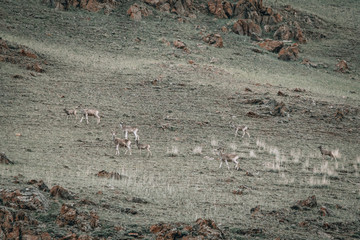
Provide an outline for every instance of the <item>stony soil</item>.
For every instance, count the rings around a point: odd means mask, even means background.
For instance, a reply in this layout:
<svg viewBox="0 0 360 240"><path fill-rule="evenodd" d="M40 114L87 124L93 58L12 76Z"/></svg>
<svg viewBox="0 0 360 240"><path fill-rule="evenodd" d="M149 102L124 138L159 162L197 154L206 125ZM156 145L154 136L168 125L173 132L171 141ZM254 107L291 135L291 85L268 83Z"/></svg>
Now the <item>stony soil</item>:
<svg viewBox="0 0 360 240"><path fill-rule="evenodd" d="M221 27L235 21L215 18L199 11L196 18L184 17L179 21L177 15L164 13L152 8L153 14L140 21L130 20L126 13L133 1L122 3L107 16L103 11L95 13L77 9L59 11L37 1L0 0L0 28L0 36L7 47L2 46L0 66L0 102L2 109L0 113L0 152L4 152L0 162L0 236L32 235L42 239L170 239L203 236L209 239L355 239L360 237L360 183L359 178L360 156L360 101L358 31L337 15L331 20L328 15L308 8L300 1L294 7L305 13L316 15L324 22L317 31L327 35L326 39L315 38L300 46L300 59L288 62L277 60L277 54L265 51L247 36L220 32ZM116 156L111 134L114 129L119 137L124 137L119 127L120 122L139 128L140 143L151 144L152 157L148 157L135 146L134 135L128 134L133 144L132 155L125 155L123 147ZM63 109L78 107L99 109L101 119L100 125L90 116L88 125L73 116L67 117ZM214 152L219 147L239 155L240 169L236 171L232 162L219 169L219 158ZM223 37L224 48L216 48L204 42L202 37L219 32ZM248 125L250 137L235 136L230 123ZM347 60L351 69L348 73L335 72L337 58ZM336 159L320 156L319 145L338 153ZM340 1L324 8L337 14L342 7ZM173 47L175 39L184 42L190 51ZM301 64L305 57L320 65L315 68ZM355 12L359 3L349 1L343 6ZM290 2L280 1L275 6L280 9ZM304 30L305 34L314 33L314 28ZM345 41L340 44L339 35ZM15 164L5 164L9 160Z"/></svg>

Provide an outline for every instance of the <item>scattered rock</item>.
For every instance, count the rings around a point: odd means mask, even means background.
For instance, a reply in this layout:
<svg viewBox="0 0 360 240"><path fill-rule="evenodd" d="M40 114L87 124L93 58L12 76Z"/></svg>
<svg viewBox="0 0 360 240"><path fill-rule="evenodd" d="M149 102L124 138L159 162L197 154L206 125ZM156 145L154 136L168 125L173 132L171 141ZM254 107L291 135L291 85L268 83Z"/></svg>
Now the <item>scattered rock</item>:
<svg viewBox="0 0 360 240"><path fill-rule="evenodd" d="M230 18L233 16L233 6L230 2L221 0L212 0L208 1L208 9L210 13L214 15L218 18L220 19L225 18L225 19Z"/></svg>
<svg viewBox="0 0 360 240"><path fill-rule="evenodd" d="M264 101L261 99L246 99L244 103L247 104L260 105L264 104Z"/></svg>
<svg viewBox="0 0 360 240"><path fill-rule="evenodd" d="M38 63L31 63L27 65L26 69L28 70L32 70L36 72L40 73L44 72L44 70L40 64Z"/></svg>
<svg viewBox="0 0 360 240"><path fill-rule="evenodd" d="M185 16L192 18L196 18L196 16L193 12L194 9L193 4L193 0L185 0L187 1L181 0L143 0L145 3L161 11L165 12L174 13L178 15Z"/></svg>
<svg viewBox="0 0 360 240"><path fill-rule="evenodd" d="M313 63L308 59L305 58L304 60L300 63L309 67L317 68L319 66L317 64Z"/></svg>
<svg viewBox="0 0 360 240"><path fill-rule="evenodd" d="M223 46L223 40L220 34L210 34L206 36L203 39L203 41L215 47L217 47L222 48Z"/></svg>
<svg viewBox="0 0 360 240"><path fill-rule="evenodd" d="M251 111L247 113L246 116L253 118L260 118L262 117L258 114Z"/></svg>
<svg viewBox="0 0 360 240"><path fill-rule="evenodd" d="M292 27L286 24L281 25L275 32L273 36L274 39L277 40L294 40L298 42L299 43L306 43L307 41L304 35L302 30L297 22L294 22Z"/></svg>
<svg viewBox="0 0 360 240"><path fill-rule="evenodd" d="M47 185L43 182L43 180L38 181L36 180L31 180L27 182L29 183L28 184L37 186L39 190L45 192L49 192L50 190Z"/></svg>
<svg viewBox="0 0 360 240"><path fill-rule="evenodd" d="M284 44L282 41L278 41L269 39L267 39L264 41L257 44L262 48L263 48L268 51L276 53L280 53L278 52L283 48Z"/></svg>
<svg viewBox="0 0 360 240"><path fill-rule="evenodd" d="M278 59L285 61L296 60L298 57L299 52L299 48L297 43L294 43L294 44L288 47L285 47L280 50L278 55Z"/></svg>
<svg viewBox="0 0 360 240"><path fill-rule="evenodd" d="M203 219L199 218L194 225L187 225L180 223L170 224L162 223L150 226L150 231L157 236L155 238L159 240L164 239L184 239L182 240L189 239L226 239L224 233L219 229L214 221L209 219Z"/></svg>
<svg viewBox="0 0 360 240"><path fill-rule="evenodd" d="M99 177L103 177L111 179L120 180L124 178L128 178L127 177L116 172L108 172L104 170L101 171L96 174L95 175Z"/></svg>
<svg viewBox="0 0 360 240"><path fill-rule="evenodd" d="M24 56L35 59L37 58L37 55L29 51L22 49L21 48L20 53L23 57Z"/></svg>
<svg viewBox="0 0 360 240"><path fill-rule="evenodd" d="M39 239L40 240L52 240L51 236L47 233L39 233L31 229L35 228L39 225L38 221L29 217L26 212L22 211L23 210L16 211L13 209L4 207L0 207L0 235L1 239L22 239L35 240Z"/></svg>
<svg viewBox="0 0 360 240"><path fill-rule="evenodd" d="M42 2L56 9L57 10L68 10L71 8L77 8L84 9L91 12L97 12L102 9L104 9L104 14L109 14L116 6L116 0L65 0L67 1L61 0L43 0Z"/></svg>
<svg viewBox="0 0 360 240"><path fill-rule="evenodd" d="M190 52L189 48L185 45L185 43L179 40L175 40L173 43L174 47L176 47L176 48L184 50L186 53L190 53Z"/></svg>
<svg viewBox="0 0 360 240"><path fill-rule="evenodd" d="M146 7L139 5L135 3L136 4L131 5L127 12L127 16L128 14L132 20L138 21L142 19L142 17L146 17L152 14L152 11L148 10Z"/></svg>
<svg viewBox="0 0 360 240"><path fill-rule="evenodd" d="M99 219L98 215L94 212L90 212L90 214L86 213L79 213L77 209L71 205L69 204L63 204L61 208L60 213L57 217L56 222L56 224L60 226L60 227L69 226L74 226L80 230L85 232L91 230L92 230L99 226Z"/></svg>
<svg viewBox="0 0 360 240"><path fill-rule="evenodd" d="M249 19L239 19L238 21L234 23L232 30L235 33L241 35L245 35L250 36L254 35L261 36L262 32L261 27L254 22L253 20Z"/></svg>
<svg viewBox="0 0 360 240"><path fill-rule="evenodd" d="M272 111L271 110L271 115L276 116L283 116L281 117L287 116L287 114L289 111L285 104L286 103L281 102L280 103L276 103L276 104Z"/></svg>
<svg viewBox="0 0 360 240"><path fill-rule="evenodd" d="M18 189L13 191L11 190L6 190L0 189L0 199L3 205L9 207L16 209L39 210L46 210L48 207L48 201L44 195L37 189L33 188L26 188L20 190Z"/></svg>
<svg viewBox="0 0 360 240"><path fill-rule="evenodd" d="M51 188L50 193L51 196L55 198L67 199L68 200L75 199L74 194L70 193L69 191L58 185L55 185L55 186Z"/></svg>
<svg viewBox="0 0 360 240"><path fill-rule="evenodd" d="M278 91L277 96L281 96L284 97L288 96L288 95L280 91Z"/></svg>
<svg viewBox="0 0 360 240"><path fill-rule="evenodd" d="M6 153L0 153L0 164L13 164L15 163L10 160L8 158L5 154Z"/></svg>
<svg viewBox="0 0 360 240"><path fill-rule="evenodd" d="M306 90L304 89L298 88L296 88L291 91L298 92L306 92Z"/></svg>
<svg viewBox="0 0 360 240"><path fill-rule="evenodd" d="M330 216L329 210L325 207L323 205L321 208L320 206L319 213L321 216Z"/></svg>
<svg viewBox="0 0 360 240"><path fill-rule="evenodd" d="M336 71L339 72L343 73L347 73L349 72L349 68L347 62L344 60L339 61L336 65Z"/></svg>
<svg viewBox="0 0 360 240"><path fill-rule="evenodd" d="M314 195L309 197L305 200L301 200L296 203L296 206L302 207L306 207L311 208L317 207L317 205L316 196Z"/></svg>

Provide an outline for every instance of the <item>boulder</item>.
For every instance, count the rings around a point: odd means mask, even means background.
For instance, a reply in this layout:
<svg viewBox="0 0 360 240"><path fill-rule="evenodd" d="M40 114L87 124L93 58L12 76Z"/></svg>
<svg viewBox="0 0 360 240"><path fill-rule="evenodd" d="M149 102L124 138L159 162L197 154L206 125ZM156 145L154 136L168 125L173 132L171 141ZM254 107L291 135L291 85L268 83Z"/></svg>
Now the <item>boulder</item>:
<svg viewBox="0 0 360 240"><path fill-rule="evenodd" d="M110 13L112 9L116 8L116 0L64 0L43 0L42 2L58 10L68 10L71 8L79 8L84 9L91 12L97 12L102 9L104 9L104 13L106 14Z"/></svg>
<svg viewBox="0 0 360 240"><path fill-rule="evenodd" d="M261 36L262 32L261 27L254 22L253 20L247 19L239 19L238 21L234 23L232 30L234 33L242 35L253 36L251 35Z"/></svg>
<svg viewBox="0 0 360 240"><path fill-rule="evenodd" d="M226 1L218 0L210 0L208 3L208 9L210 13L214 15L218 18L220 19L224 19L231 18L233 15L233 6L230 2Z"/></svg>
<svg viewBox="0 0 360 240"><path fill-rule="evenodd" d="M61 227L68 226L73 226L84 232L95 229L95 228L99 226L99 219L98 215L94 212L86 213L80 213L76 208L69 204L63 204L60 211L59 215L58 215L55 223Z"/></svg>
<svg viewBox="0 0 360 240"><path fill-rule="evenodd" d="M8 190L0 189L0 203L1 201L4 206L10 207L16 209L39 210L45 210L47 209L49 205L48 201L44 195L37 189L33 188L24 188L26 189Z"/></svg>
<svg viewBox="0 0 360 240"><path fill-rule="evenodd" d="M258 43L259 46L264 49L271 52L278 53L283 48L284 44L282 41L278 41L269 39L266 39L265 41Z"/></svg>
<svg viewBox="0 0 360 240"><path fill-rule="evenodd" d="M193 0L143 0L145 3L161 11L174 13L183 16L194 17L194 14L192 13L194 9L193 4Z"/></svg>
<svg viewBox="0 0 360 240"><path fill-rule="evenodd" d="M196 220L196 223L192 225L188 225L181 223L168 224L164 223L157 224L150 226L150 232L156 235L156 239L184 239L182 240L191 239L226 239L224 233L219 229L214 221L209 219L205 219L199 218L201 219Z"/></svg>
<svg viewBox="0 0 360 240"><path fill-rule="evenodd" d="M281 25L275 32L273 35L273 38L277 40L294 40L298 42L299 43L306 43L307 41L300 26L297 22L294 22L293 25L290 26L286 24Z"/></svg>
<svg viewBox="0 0 360 240"><path fill-rule="evenodd" d="M69 191L58 185L55 185L55 186L51 188L50 193L51 196L55 198L59 198L68 200L75 199L74 194L70 193Z"/></svg>
<svg viewBox="0 0 360 240"><path fill-rule="evenodd" d="M152 11L148 10L147 8L142 6L135 3L136 4L131 5L127 12L127 16L128 14L132 20L138 21L142 19L142 17L146 17L152 14Z"/></svg>
<svg viewBox="0 0 360 240"><path fill-rule="evenodd" d="M279 52L278 57L278 59L285 61L296 60L298 57L299 52L299 48L297 43L295 43L290 46L282 48Z"/></svg>
<svg viewBox="0 0 360 240"><path fill-rule="evenodd" d="M347 62L344 60L340 60L336 65L336 71L338 72L345 73L349 72L349 68Z"/></svg>
<svg viewBox="0 0 360 240"><path fill-rule="evenodd" d="M217 47L222 48L223 46L223 40L220 34L210 34L206 36L203 39L203 41L215 47Z"/></svg>

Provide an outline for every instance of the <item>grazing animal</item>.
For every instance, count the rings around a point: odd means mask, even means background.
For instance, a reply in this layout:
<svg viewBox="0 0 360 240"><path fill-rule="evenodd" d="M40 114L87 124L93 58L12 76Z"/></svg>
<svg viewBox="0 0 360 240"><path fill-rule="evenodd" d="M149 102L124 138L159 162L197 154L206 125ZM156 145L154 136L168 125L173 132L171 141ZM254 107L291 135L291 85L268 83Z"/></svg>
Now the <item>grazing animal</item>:
<svg viewBox="0 0 360 240"><path fill-rule="evenodd" d="M326 155L332 157L330 158L334 158L336 160L335 154L333 152L322 148L322 146L317 147L319 148L322 156L324 159L324 155L325 157Z"/></svg>
<svg viewBox="0 0 360 240"><path fill-rule="evenodd" d="M239 129L240 131L241 129L243 133L242 135L242 139L245 135L246 133L250 139L250 134L248 132L248 127L244 125L237 125L235 126L235 125L231 123L231 125L234 129L235 128L235 137L237 137Z"/></svg>
<svg viewBox="0 0 360 240"><path fill-rule="evenodd" d="M119 150L119 146L122 147L127 148L125 152L125 156L128 150L129 151L129 155L131 155L131 141L127 139L124 139L116 138L116 134L113 130L112 134L113 142L115 143L116 149L116 155L118 155L120 154Z"/></svg>
<svg viewBox="0 0 360 240"><path fill-rule="evenodd" d="M125 134L125 139L128 139L128 133L133 133L135 137L135 140L139 140L139 137L137 133L138 132L138 128L133 127L129 126L125 126L122 121L120 124L120 129L122 129Z"/></svg>
<svg viewBox="0 0 360 240"><path fill-rule="evenodd" d="M77 118L77 110L75 109L63 109L67 115L67 119L72 115L76 116L75 117L76 120Z"/></svg>
<svg viewBox="0 0 360 240"><path fill-rule="evenodd" d="M80 121L80 123L82 122L85 117L86 120L88 125L88 116L95 116L93 117L97 118L97 124L101 123L100 122L100 120L99 111L94 109L83 109L83 115Z"/></svg>
<svg viewBox="0 0 360 240"><path fill-rule="evenodd" d="M237 160L239 159L239 155L233 154L225 154L223 153L224 149L223 148L219 148L218 151L218 155L220 156L220 160L221 160L219 168L221 168L223 163L224 162L225 162L228 168L229 171L230 169L228 162L229 161L231 161L235 163L235 169L238 170L239 168L239 162Z"/></svg>
<svg viewBox="0 0 360 240"><path fill-rule="evenodd" d="M140 156L141 154L141 150L143 149L147 150L148 153L147 154L148 158L150 156L152 156L152 152L150 150L150 145L148 144L140 144L138 140L136 140L136 144L138 148L140 151Z"/></svg>

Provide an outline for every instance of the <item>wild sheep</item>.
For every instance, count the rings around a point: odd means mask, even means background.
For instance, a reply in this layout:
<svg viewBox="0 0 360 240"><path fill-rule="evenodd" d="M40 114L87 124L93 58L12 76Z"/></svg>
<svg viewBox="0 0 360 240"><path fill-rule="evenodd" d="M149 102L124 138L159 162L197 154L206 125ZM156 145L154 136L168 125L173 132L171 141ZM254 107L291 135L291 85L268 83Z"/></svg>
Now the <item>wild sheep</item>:
<svg viewBox="0 0 360 240"><path fill-rule="evenodd" d="M74 115L76 120L77 118L77 110L75 109L63 109L64 111L67 115L67 119L72 115Z"/></svg>
<svg viewBox="0 0 360 240"><path fill-rule="evenodd" d="M250 134L248 132L248 127L244 125L236 125L236 127L233 123L229 124L235 129L235 137L237 137L239 129L240 131L241 129L243 133L242 136L243 137L244 137L246 133L250 139Z"/></svg>

